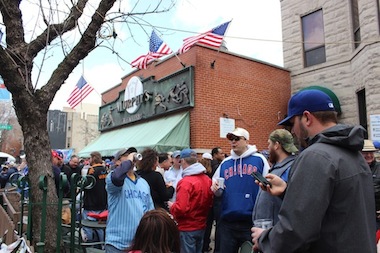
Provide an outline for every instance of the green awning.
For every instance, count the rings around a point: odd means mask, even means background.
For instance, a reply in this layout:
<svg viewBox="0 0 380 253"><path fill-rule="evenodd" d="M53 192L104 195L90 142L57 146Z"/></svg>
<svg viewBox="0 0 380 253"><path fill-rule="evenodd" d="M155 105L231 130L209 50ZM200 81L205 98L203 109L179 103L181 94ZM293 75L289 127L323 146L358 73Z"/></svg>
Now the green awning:
<svg viewBox="0 0 380 253"><path fill-rule="evenodd" d="M303 90L316 89L321 91L325 93L329 96L332 101L334 105L335 110L338 114L339 115L342 113L339 99L338 98L335 93L331 90L325 87L320 86L316 85L312 85L314 86L309 86L301 90Z"/></svg>
<svg viewBox="0 0 380 253"><path fill-rule="evenodd" d="M123 128L103 133L95 140L88 145L77 154L81 157L89 157L90 153L94 151L100 152L102 156L113 156L118 151L123 148L134 147L141 152L144 148L149 147L154 149L159 152L166 152L189 147L190 143L190 120L189 113L186 112L149 121L131 126L127 126Z"/></svg>

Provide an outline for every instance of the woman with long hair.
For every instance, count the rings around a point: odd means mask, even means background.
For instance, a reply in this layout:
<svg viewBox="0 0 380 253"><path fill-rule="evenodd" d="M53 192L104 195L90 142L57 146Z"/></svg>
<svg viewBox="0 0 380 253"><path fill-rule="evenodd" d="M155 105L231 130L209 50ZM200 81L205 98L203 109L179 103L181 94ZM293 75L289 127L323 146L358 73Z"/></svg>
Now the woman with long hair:
<svg viewBox="0 0 380 253"><path fill-rule="evenodd" d="M136 231L135 237L129 250L129 253L180 253L180 238L178 229L176 223L172 218L168 212L160 208L146 212L142 218Z"/></svg>
<svg viewBox="0 0 380 253"><path fill-rule="evenodd" d="M150 148L146 148L142 153L142 160L137 162L137 174L139 175L147 181L149 185L151 190L151 194L155 208L163 208L168 210L167 201L171 198L173 194L175 189L171 186L167 187L164 180L162 175L159 172L155 171L158 164L158 153L154 150Z"/></svg>

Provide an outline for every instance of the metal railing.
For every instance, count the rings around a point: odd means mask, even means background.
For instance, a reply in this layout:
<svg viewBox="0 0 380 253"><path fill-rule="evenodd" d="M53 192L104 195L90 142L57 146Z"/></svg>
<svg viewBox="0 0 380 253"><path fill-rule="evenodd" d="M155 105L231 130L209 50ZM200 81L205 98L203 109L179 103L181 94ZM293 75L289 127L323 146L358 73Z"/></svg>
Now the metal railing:
<svg viewBox="0 0 380 253"><path fill-rule="evenodd" d="M92 175L81 176L75 173L70 177L70 198L67 199L70 206L71 214L71 219L67 233L63 234L62 223L62 213L64 198L64 191L68 186L69 183L67 177L64 173L60 173L58 192L58 201L51 205L57 205L57 237L56 252L61 253L61 245L68 246L71 253L81 251L85 251L82 246L83 241L80 235L81 223L81 219L77 219L77 213L81 218L82 212L83 194L82 194L85 189L90 189L95 185L96 181ZM21 195L20 206L21 204L21 220L19 225L18 223L18 236L24 236L23 225L23 218L26 207L28 210L28 218L26 236L27 240L32 241L32 230L31 226L32 222L32 207L36 205L41 205L41 228L40 241L36 243L36 248L38 253L44 252L46 233L46 212L48 207L47 200L48 187L47 182L47 176L40 176L38 184L38 188L42 193L42 203L32 203L29 197L32 193L29 186L30 184L28 176L26 176L14 173L16 175L11 175L10 180L11 184L17 187ZM80 199L76 199L78 195ZM55 187L50 188L55 190Z"/></svg>

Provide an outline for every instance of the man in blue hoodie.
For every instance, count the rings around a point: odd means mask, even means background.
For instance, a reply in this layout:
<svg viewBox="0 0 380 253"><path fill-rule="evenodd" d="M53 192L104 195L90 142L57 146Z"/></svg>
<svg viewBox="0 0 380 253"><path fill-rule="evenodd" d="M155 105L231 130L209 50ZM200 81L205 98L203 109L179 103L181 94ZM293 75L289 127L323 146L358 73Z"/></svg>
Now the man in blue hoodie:
<svg viewBox="0 0 380 253"><path fill-rule="evenodd" d="M227 134L227 138L230 142L232 147L231 154L228 158L224 159L214 174L212 189L216 195L221 194L221 208L220 219L218 223L220 251L220 253L237 253L243 242L251 239L252 213L254 205L259 188L255 183L251 175L252 171L257 171L264 175L268 173L269 169L269 165L266 159L262 154L258 153L255 145L249 145L249 135L248 131L242 128L236 128L235 130ZM224 178L225 186L223 190L219 189L217 178Z"/></svg>

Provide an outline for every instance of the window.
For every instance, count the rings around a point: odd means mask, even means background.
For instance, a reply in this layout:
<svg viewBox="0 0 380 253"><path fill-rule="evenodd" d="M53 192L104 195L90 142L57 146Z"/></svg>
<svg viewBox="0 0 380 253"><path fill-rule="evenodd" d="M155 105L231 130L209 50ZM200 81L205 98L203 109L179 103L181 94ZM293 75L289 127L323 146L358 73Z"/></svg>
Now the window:
<svg viewBox="0 0 380 253"><path fill-rule="evenodd" d="M54 131L54 121L52 120L50 120L49 131L52 132Z"/></svg>
<svg viewBox="0 0 380 253"><path fill-rule="evenodd" d="M324 38L324 34L323 13L321 9L312 13L302 17L302 24L304 52L304 61L305 67L311 66L325 62L326 62L325 43Z"/></svg>
<svg viewBox="0 0 380 253"><path fill-rule="evenodd" d="M361 38L360 32L359 13L358 4L358 0L351 0L352 16L353 31L354 39L354 45L356 49L360 44Z"/></svg>
<svg viewBox="0 0 380 253"><path fill-rule="evenodd" d="M366 100L366 96L365 89L363 89L357 92L358 105L359 117L359 122L361 126L362 126L368 131L367 119ZM366 140L368 137L369 136L365 136Z"/></svg>

